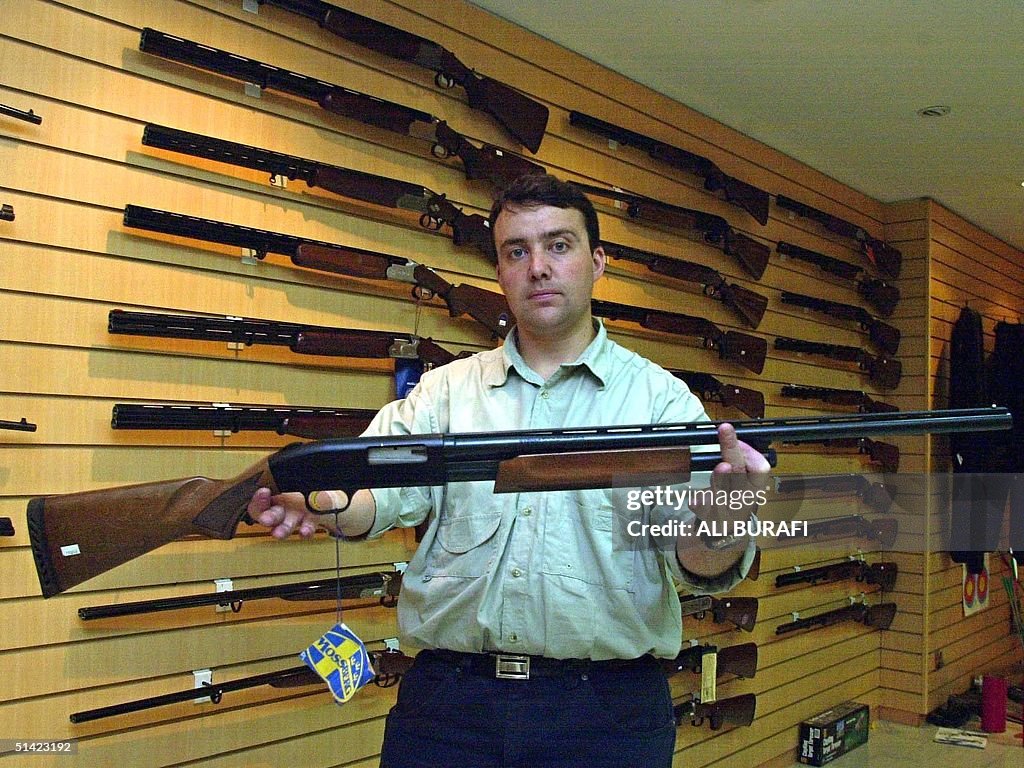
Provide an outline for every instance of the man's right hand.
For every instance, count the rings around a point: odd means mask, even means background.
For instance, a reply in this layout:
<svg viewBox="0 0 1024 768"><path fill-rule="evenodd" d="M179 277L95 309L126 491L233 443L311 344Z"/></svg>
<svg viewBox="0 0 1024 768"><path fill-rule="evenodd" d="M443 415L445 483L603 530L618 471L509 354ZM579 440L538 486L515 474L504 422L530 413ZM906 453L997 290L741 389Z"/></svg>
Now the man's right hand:
<svg viewBox="0 0 1024 768"><path fill-rule="evenodd" d="M346 495L339 491L316 491L310 494L308 508L302 493L287 493L272 495L268 488L264 487L257 490L247 506L247 513L254 522L268 527L275 538L284 539L296 532L303 538L309 538L319 529L346 536L359 536L368 532L374 522L375 506L372 494L365 490L358 491L340 517L340 530L335 529L335 516L329 513L334 509L346 507ZM325 514L316 514L310 507Z"/></svg>
<svg viewBox="0 0 1024 768"><path fill-rule="evenodd" d="M313 514L306 506L303 495L299 493L284 493L273 496L269 488L262 487L255 492L247 507L248 516L255 522L271 529L271 533L275 538L284 539L296 531L303 538L310 538L319 527L318 515Z"/></svg>

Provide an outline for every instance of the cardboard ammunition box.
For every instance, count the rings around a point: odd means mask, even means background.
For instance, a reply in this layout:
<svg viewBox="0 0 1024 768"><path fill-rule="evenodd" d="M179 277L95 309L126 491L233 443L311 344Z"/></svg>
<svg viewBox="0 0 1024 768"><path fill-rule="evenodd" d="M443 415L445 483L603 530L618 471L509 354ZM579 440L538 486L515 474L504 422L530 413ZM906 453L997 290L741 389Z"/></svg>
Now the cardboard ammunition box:
<svg viewBox="0 0 1024 768"><path fill-rule="evenodd" d="M851 701L842 703L803 722L800 726L799 759L801 763L816 766L823 766L836 758L865 743L868 739L869 709L866 705Z"/></svg>

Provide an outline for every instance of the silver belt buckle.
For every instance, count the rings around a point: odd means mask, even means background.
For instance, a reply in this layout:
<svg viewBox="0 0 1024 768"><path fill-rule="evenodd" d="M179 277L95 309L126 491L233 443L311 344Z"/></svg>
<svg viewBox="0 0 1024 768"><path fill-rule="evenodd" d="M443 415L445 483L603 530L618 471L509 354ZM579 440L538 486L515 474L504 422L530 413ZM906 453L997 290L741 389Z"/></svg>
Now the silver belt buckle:
<svg viewBox="0 0 1024 768"><path fill-rule="evenodd" d="M505 679L528 680L530 676L530 660L529 656L505 654L495 654L495 677L499 679Z"/></svg>

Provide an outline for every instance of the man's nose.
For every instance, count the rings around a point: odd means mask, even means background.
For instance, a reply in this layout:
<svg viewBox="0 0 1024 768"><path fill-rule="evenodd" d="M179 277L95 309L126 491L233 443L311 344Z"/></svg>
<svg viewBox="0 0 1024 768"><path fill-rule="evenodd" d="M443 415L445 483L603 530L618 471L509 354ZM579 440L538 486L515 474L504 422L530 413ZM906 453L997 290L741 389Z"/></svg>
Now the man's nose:
<svg viewBox="0 0 1024 768"><path fill-rule="evenodd" d="M532 252L529 258L529 272L531 277L538 278L546 277L550 275L550 264L545 253L541 250Z"/></svg>

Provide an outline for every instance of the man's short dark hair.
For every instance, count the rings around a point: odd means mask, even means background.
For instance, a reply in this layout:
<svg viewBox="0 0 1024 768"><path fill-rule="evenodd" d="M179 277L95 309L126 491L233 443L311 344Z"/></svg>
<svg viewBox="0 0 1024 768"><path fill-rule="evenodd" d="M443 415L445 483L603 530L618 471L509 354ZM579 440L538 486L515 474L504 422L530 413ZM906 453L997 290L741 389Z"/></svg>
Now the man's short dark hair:
<svg viewBox="0 0 1024 768"><path fill-rule="evenodd" d="M574 209L580 211L584 219L590 253L601 245L597 213L589 199L576 187L549 174L528 174L520 177L514 181L499 194L492 207L489 217L490 227L493 235L497 218L506 207L532 207L545 205L565 209Z"/></svg>

